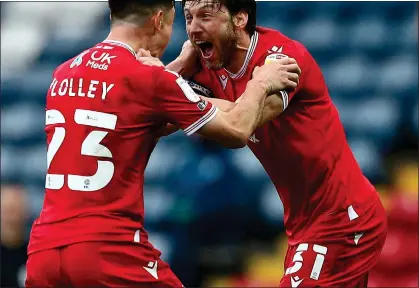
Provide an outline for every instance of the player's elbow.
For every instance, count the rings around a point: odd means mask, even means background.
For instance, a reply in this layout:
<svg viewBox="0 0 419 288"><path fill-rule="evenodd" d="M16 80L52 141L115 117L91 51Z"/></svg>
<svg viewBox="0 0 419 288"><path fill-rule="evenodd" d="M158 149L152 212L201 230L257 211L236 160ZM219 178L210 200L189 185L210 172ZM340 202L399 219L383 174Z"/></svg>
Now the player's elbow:
<svg viewBox="0 0 419 288"><path fill-rule="evenodd" d="M237 140L239 141L230 142L228 146L226 146L226 148L231 149L239 149L245 147L247 144L247 140L245 141L241 140Z"/></svg>
<svg viewBox="0 0 419 288"><path fill-rule="evenodd" d="M239 149L245 147L247 144L248 138L245 133L242 132L235 129L228 129L222 133L215 135L212 137L207 135L207 137L216 141L221 145L226 148L231 149Z"/></svg>
<svg viewBox="0 0 419 288"><path fill-rule="evenodd" d="M247 145L249 137L250 137L247 132L236 130L232 130L228 138L228 147L226 146L227 148L232 149L239 149L244 147Z"/></svg>

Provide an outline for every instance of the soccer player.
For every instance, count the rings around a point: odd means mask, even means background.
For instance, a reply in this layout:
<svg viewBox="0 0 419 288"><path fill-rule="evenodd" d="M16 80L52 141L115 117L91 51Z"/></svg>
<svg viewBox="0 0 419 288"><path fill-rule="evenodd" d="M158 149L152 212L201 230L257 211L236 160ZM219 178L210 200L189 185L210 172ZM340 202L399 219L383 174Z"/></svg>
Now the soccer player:
<svg viewBox="0 0 419 288"><path fill-rule="evenodd" d="M186 76L191 73L190 68L195 66L196 54L200 55L198 69L192 77L192 87L203 96L215 95L218 99L203 98L225 111L233 109L244 100L240 97L251 79L253 69L265 63L288 57L295 58L302 71L297 89L290 91L284 90L276 97L269 97L259 123L259 127L252 136L248 145L265 169L276 188L284 206L284 219L289 245L285 261L285 274L280 282L281 287L343 287L366 287L369 271L375 264L381 252L387 233L386 215L376 190L364 176L353 155L345 137L345 133L337 111L330 98L326 84L320 69L311 55L303 45L274 30L256 26L256 0L183 0L187 33L192 45L186 44L180 56L167 66Z"/></svg>
<svg viewBox="0 0 419 288"><path fill-rule="evenodd" d="M56 68L47 95L46 113L47 157L48 169L46 177L44 205L39 217L33 224L28 252L26 287L182 287L181 283L165 262L160 259L160 252L150 244L144 226L143 182L146 165L156 143L157 133L168 121L179 125L187 135L197 133L205 137L216 140L227 147L235 148L244 146L255 128L266 96L279 90L296 88L299 70L295 62L286 60L277 65L267 65L254 73L254 79L247 83L242 102L227 113L220 111L210 103L200 98L184 80L175 73L160 67L145 66L136 60L136 51L141 48L149 50L154 57L161 56L170 39L174 17L174 0L108 0L111 13L111 31L106 40L90 48Z"/></svg>

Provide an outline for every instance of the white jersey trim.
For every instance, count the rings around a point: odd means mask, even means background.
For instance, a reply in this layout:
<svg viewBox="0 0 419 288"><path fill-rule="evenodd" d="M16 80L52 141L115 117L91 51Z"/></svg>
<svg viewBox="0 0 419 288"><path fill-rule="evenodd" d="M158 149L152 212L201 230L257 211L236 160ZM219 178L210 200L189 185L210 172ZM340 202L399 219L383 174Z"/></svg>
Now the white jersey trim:
<svg viewBox="0 0 419 288"><path fill-rule="evenodd" d="M217 106L212 106L212 108L202 117L185 129L184 128L184 133L188 136L192 135L193 134L202 127L213 119L218 112L218 108L215 107Z"/></svg>
<svg viewBox="0 0 419 288"><path fill-rule="evenodd" d="M251 40L248 51L246 55L245 61L243 65L239 71L235 74L230 72L225 69L223 69L227 72L230 77L231 78L236 79L242 77L245 73L247 69L249 63L252 58L257 46L259 34L255 30L255 32L251 38Z"/></svg>
<svg viewBox="0 0 419 288"><path fill-rule="evenodd" d="M137 55L135 51L132 47L127 44L120 41L112 40L105 40L101 43L106 43L111 44L124 48L130 52L135 57L137 57Z"/></svg>
<svg viewBox="0 0 419 288"><path fill-rule="evenodd" d="M289 99L288 93L285 91L280 91L281 97L282 95L283 105L283 110L284 112L287 107L288 107Z"/></svg>

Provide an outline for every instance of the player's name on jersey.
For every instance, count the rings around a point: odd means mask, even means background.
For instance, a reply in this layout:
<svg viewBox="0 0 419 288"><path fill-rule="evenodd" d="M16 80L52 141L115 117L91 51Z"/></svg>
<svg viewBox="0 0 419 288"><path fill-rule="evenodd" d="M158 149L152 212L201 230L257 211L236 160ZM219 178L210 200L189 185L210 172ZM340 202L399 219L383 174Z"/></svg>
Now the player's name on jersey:
<svg viewBox="0 0 419 288"><path fill-rule="evenodd" d="M115 85L115 84L102 81L94 80L86 80L82 78L77 79L71 78L60 80L54 78L50 86L50 96L55 97L55 96L84 97L94 98L98 96L105 100L108 94Z"/></svg>

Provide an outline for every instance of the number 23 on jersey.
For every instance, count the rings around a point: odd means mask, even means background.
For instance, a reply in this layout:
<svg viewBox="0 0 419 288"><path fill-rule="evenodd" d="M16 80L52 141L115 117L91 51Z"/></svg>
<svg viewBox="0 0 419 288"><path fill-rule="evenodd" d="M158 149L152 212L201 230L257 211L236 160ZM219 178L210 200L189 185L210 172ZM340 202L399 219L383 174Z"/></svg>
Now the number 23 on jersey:
<svg viewBox="0 0 419 288"><path fill-rule="evenodd" d="M53 174L48 173L46 176L45 188L55 190L61 189L64 185L66 176L68 185L71 190L89 192L96 191L101 189L108 185L112 178L114 173L114 164L110 161L104 161L98 160L98 167L96 173L92 176ZM56 124L64 124L66 120L63 114L57 110L46 110L46 126L51 125L56 125L51 141L48 147L47 158L47 168L48 170L56 154L65 140L66 130L64 127L60 127ZM74 120L78 125L82 125L111 130L115 130L117 119L116 115L88 110L76 109L74 115ZM106 147L99 143L107 136L108 132L96 130L90 132L84 140L81 146L81 155L99 157L112 158L112 152Z"/></svg>

